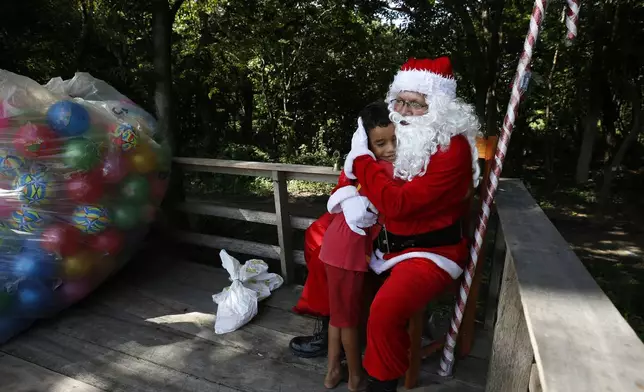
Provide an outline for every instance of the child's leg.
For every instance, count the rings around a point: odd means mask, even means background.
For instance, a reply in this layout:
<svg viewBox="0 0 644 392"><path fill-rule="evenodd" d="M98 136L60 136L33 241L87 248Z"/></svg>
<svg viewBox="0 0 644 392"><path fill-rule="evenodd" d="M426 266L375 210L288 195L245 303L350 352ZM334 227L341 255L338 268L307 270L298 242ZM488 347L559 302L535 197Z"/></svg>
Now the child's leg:
<svg viewBox="0 0 644 392"><path fill-rule="evenodd" d="M344 328L340 329L342 343L346 356L349 374L348 387L349 391L354 391L363 390L366 386L366 379L362 365L362 361L360 335L360 329L358 325L354 327Z"/></svg>
<svg viewBox="0 0 644 392"><path fill-rule="evenodd" d="M345 271L348 277L345 288L346 300L346 304L344 322L341 329L341 333L342 343L345 351L349 373L348 387L349 391L356 391L365 389L366 385L366 380L361 361L362 363L361 325L361 316L364 312L365 298L365 283L366 273L354 271Z"/></svg>
<svg viewBox="0 0 644 392"><path fill-rule="evenodd" d="M327 372L324 383L325 387L331 389L336 387L342 379L341 355L342 351L341 330L338 328L331 325L330 324L328 332L328 363Z"/></svg>

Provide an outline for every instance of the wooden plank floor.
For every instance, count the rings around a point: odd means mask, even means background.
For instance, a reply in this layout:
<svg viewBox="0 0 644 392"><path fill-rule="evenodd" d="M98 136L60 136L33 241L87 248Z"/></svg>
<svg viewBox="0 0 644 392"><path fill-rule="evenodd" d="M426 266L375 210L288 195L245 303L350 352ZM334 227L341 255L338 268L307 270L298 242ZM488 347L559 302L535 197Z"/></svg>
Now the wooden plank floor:
<svg viewBox="0 0 644 392"><path fill-rule="evenodd" d="M216 307L210 296L229 284L227 276L222 270L194 263L174 261L169 257L160 257L153 261L140 262L128 267L86 300L52 319L44 321L0 347L0 378L3 390L15 392L120 391L134 392L215 391L284 392L323 391L322 381L325 368L325 359L303 359L293 356L288 349L288 343L293 336L311 333L315 320L290 313L290 309L298 299L299 287L291 286L281 288L261 306L258 316L248 325L235 333L216 335L213 328ZM424 361L420 391L483 391L490 348L488 339L479 339L472 356L457 363L455 378L447 380L433 374L437 366L437 358ZM341 384L337 391L346 391L346 384Z"/></svg>

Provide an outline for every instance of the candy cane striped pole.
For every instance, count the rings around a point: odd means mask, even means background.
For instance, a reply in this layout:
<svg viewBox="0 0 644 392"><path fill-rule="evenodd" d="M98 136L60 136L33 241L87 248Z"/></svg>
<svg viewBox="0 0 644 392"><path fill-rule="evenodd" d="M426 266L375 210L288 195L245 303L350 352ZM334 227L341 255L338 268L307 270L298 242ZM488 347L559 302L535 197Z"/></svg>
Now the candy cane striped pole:
<svg viewBox="0 0 644 392"><path fill-rule="evenodd" d="M579 0L567 0L568 5L567 10L566 17L567 37L567 43L570 45L577 35L577 28L579 16Z"/></svg>
<svg viewBox="0 0 644 392"><path fill-rule="evenodd" d="M547 5L547 0L536 0L530 21L530 27L524 43L524 50L520 58L513 84L511 96L503 124L502 132L498 142L493 169L491 170L487 190L483 202L482 209L475 235L475 241L471 248L470 257L460 289L459 296L449 330L443 352L438 373L442 376L450 376L453 370L454 358L454 350L465 307L485 235L489 218L491 205L497 188L502 169L503 163L511 137L521 98L521 87L527 74L526 69L529 66L542 22L545 16L545 9Z"/></svg>

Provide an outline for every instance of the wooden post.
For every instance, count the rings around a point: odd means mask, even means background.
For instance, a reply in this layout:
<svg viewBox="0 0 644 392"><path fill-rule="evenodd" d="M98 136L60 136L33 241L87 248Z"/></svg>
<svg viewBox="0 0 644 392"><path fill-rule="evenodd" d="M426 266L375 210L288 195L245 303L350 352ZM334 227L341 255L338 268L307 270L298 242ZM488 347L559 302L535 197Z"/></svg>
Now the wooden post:
<svg viewBox="0 0 644 392"><path fill-rule="evenodd" d="M516 269L509 251L505 259L505 265L499 303L499 320L495 329L492 350L488 372L486 388L486 392L505 392L528 391L531 369L534 357L528 330L522 306Z"/></svg>
<svg viewBox="0 0 644 392"><path fill-rule="evenodd" d="M288 193L285 173L280 171L272 171L272 175L274 188L275 214L276 213L278 240L280 248L280 254L281 270L285 283L291 282L293 278L293 268L294 264L293 260L292 231L288 206Z"/></svg>
<svg viewBox="0 0 644 392"><path fill-rule="evenodd" d="M493 331L496 318L497 309L501 282L503 270L503 266L506 250L506 244L501 223L497 218L497 224L493 255L492 260L491 271L489 281L488 297L486 302L485 321L485 329L489 331Z"/></svg>
<svg viewBox="0 0 644 392"><path fill-rule="evenodd" d="M534 362L531 367L531 370L529 384L529 392L543 392L540 381L539 376L539 371L537 366Z"/></svg>

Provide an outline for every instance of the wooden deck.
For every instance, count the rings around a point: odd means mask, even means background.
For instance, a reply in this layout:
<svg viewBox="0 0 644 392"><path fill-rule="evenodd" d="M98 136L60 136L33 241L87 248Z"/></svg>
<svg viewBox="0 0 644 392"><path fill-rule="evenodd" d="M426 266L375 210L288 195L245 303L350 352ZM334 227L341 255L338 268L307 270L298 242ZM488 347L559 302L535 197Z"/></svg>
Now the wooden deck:
<svg viewBox="0 0 644 392"><path fill-rule="evenodd" d="M150 261L134 262L83 302L50 320L44 321L0 347L0 382L2 391L29 392L167 391L222 392L242 391L267 392L323 391L322 381L325 368L325 358L310 360L295 357L289 352L288 343L293 336L311 333L314 320L290 312L301 288L294 286L282 287L263 303L257 318L240 330L226 335L216 335L213 328L216 307L210 296L229 284L224 270L184 261L173 261L171 256ZM471 357L458 362L454 379L445 379L433 374L439 358L429 358L424 362L420 386L413 391L484 391L490 345L489 339L478 339ZM346 384L341 384L337 391L346 391Z"/></svg>

